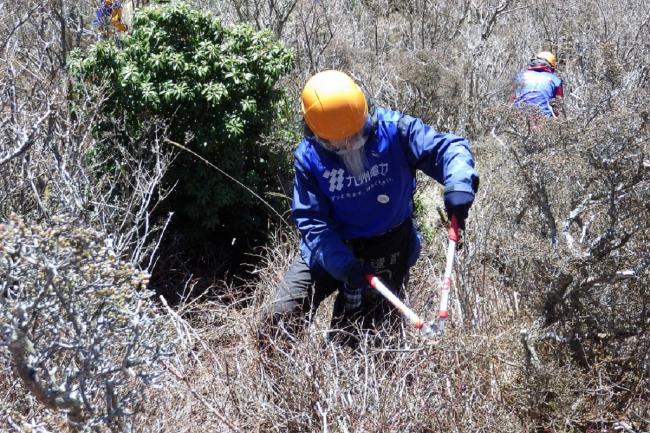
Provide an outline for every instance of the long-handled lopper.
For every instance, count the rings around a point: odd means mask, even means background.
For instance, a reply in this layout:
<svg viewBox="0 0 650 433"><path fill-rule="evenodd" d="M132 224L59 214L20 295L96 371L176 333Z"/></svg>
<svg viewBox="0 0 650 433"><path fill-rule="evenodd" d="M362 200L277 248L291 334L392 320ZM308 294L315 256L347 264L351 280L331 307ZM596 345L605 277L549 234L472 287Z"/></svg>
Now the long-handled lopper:
<svg viewBox="0 0 650 433"><path fill-rule="evenodd" d="M433 332L438 335L443 335L445 331L445 326L448 315L448 307L449 295L452 283L452 276L453 266L456 248L456 245L460 238L459 226L455 215L453 214L448 231L448 247L447 251L445 271L442 283L440 304L437 321L433 320L429 325Z"/></svg>
<svg viewBox="0 0 650 433"><path fill-rule="evenodd" d="M365 276L369 284L378 291L394 306L414 325L416 329L421 331L426 337L432 337L435 335L429 324L428 324L423 320L412 310L401 301L389 288L384 285L378 277L367 273Z"/></svg>
<svg viewBox="0 0 650 433"><path fill-rule="evenodd" d="M456 247L456 244L460 238L459 227L455 216L452 216L451 223L448 232L448 237L449 241L447 253L445 272L442 284L440 307L437 320L427 323L423 320L412 310L401 301L389 288L384 285L378 277L367 273L365 276L369 284L378 291L410 321L414 325L416 329L421 331L425 336L430 338L435 336L444 334L446 320L448 317L448 302L452 281L451 277Z"/></svg>

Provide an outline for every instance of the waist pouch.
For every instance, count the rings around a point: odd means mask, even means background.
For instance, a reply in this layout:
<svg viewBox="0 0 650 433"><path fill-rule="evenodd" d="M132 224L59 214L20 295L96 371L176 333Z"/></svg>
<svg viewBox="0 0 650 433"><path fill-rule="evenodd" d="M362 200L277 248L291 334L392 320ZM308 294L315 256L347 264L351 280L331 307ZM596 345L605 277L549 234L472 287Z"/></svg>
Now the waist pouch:
<svg viewBox="0 0 650 433"><path fill-rule="evenodd" d="M393 290L398 292L408 268L407 262L410 248L410 244L412 237L413 225L411 218L407 218L397 226L380 235L366 238L359 238L351 240L347 242L356 257L362 259L374 269L376 275Z"/></svg>

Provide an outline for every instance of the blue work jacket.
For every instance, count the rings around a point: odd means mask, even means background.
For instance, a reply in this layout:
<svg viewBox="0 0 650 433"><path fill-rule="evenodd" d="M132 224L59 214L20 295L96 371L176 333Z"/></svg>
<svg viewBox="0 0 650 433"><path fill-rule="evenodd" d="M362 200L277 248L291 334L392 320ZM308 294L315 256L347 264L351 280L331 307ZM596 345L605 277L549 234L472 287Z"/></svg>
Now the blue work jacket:
<svg viewBox="0 0 650 433"><path fill-rule="evenodd" d="M474 188L478 179L468 141L462 137L437 132L419 119L389 109L377 107L372 115L370 133L364 148L367 160L367 169L361 176L355 177L350 174L339 157L319 144L315 138L307 136L301 141L295 153L295 172L292 214L301 236L300 252L311 269L323 269L339 280L345 280L344 271L355 259L345 240L376 236L386 232L413 215L413 196L416 185L416 169L420 169L446 187L444 191L462 191L474 194ZM413 229L409 266L415 262L420 250L420 235Z"/></svg>
<svg viewBox="0 0 650 433"><path fill-rule="evenodd" d="M562 80L553 73L542 70L535 70L529 69L518 74L517 79L517 85L514 104L518 107L525 107L525 104L530 104L539 107L542 113L548 117L555 117L555 116L549 101L557 96L563 96Z"/></svg>

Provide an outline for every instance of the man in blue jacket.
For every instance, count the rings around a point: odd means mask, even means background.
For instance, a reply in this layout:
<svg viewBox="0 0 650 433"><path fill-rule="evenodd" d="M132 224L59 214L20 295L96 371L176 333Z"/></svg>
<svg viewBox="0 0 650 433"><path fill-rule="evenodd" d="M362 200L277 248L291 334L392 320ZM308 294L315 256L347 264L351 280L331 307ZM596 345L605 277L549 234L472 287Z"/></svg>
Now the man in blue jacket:
<svg viewBox="0 0 650 433"><path fill-rule="evenodd" d="M386 108L370 106L362 90L349 76L339 71L329 70L318 73L308 80L302 92L302 110L306 133L295 152L295 172L292 214L301 236L300 250L277 289L270 313L275 332L289 328L293 331L307 323L324 298L336 292L332 328L339 329L353 322L365 329L377 329L398 316L392 306L368 285L364 275L370 273L378 276L401 297L409 269L415 262L420 252L421 240L413 221L413 196L416 185L416 169L422 171L444 185L444 200L447 213L455 215L462 229L478 185L478 178L468 141L462 137L437 132L419 119Z"/></svg>
<svg viewBox="0 0 650 433"><path fill-rule="evenodd" d="M545 117L558 117L552 106L555 98L563 97L563 89L562 80L555 73L557 62L555 55L547 51L543 51L538 53L530 60L526 70L519 73L516 79L517 85L514 101L515 106L524 109L531 106L538 108Z"/></svg>

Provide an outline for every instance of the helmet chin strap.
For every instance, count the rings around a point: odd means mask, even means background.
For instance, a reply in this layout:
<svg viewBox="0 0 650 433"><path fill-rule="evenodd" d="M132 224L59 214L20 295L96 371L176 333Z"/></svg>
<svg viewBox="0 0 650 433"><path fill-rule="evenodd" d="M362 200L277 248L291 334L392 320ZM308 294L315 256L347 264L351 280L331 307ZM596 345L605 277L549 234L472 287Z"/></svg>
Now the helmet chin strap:
<svg viewBox="0 0 650 433"><path fill-rule="evenodd" d="M365 135L360 134L356 134L353 138L346 140L343 146L337 146L333 151L338 154L341 155L353 152L361 149L364 145L367 139Z"/></svg>
<svg viewBox="0 0 650 433"><path fill-rule="evenodd" d="M364 146L368 138L368 136L365 129L346 138L338 140L329 140L323 139L314 134L314 136L319 144L329 151L337 154L338 155L342 155L359 149Z"/></svg>

